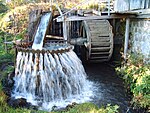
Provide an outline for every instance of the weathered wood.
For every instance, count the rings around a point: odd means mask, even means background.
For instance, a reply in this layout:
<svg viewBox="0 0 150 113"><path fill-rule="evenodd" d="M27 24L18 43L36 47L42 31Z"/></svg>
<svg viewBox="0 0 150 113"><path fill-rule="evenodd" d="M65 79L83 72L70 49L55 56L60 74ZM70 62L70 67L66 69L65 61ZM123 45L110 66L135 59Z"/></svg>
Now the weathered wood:
<svg viewBox="0 0 150 113"><path fill-rule="evenodd" d="M109 33L111 32L107 31L109 32L99 32L101 31L95 32L97 31L92 31L91 34L92 38L93 36L97 37L96 36L98 37L101 36L105 36L109 37Z"/></svg>
<svg viewBox="0 0 150 113"><path fill-rule="evenodd" d="M96 46L102 47L106 47L110 46L110 43L106 42L92 42L91 46L92 44L92 47L98 47Z"/></svg>
<svg viewBox="0 0 150 113"><path fill-rule="evenodd" d="M100 24L97 26L106 25L108 24L105 22L103 23L100 21L101 22L97 21L99 22L93 21L89 21L91 22L87 22L87 24L92 25L97 25L98 22Z"/></svg>
<svg viewBox="0 0 150 113"><path fill-rule="evenodd" d="M83 25L85 29L86 33L87 38L86 36L88 44L89 45L85 45L88 47L89 51L88 56L90 56L91 50L91 36L90 31L88 25L86 21L83 21Z"/></svg>
<svg viewBox="0 0 150 113"><path fill-rule="evenodd" d="M34 36L37 26L39 20L42 12L42 10L33 10L35 11L31 11L29 14L29 22L27 30L29 32L27 33L29 37L29 41L30 41L34 40L32 39Z"/></svg>
<svg viewBox="0 0 150 113"><path fill-rule="evenodd" d="M106 26L92 26L88 27L91 29L89 30L93 32L91 33L98 33L96 32L100 33L104 32L110 34L108 33L112 31L111 30L109 26L108 25Z"/></svg>
<svg viewBox="0 0 150 113"><path fill-rule="evenodd" d="M107 21L105 20L89 20L86 22L90 23L90 22L94 23L97 22L95 23L99 22L99 24L102 23L100 24L105 24L103 23L107 24Z"/></svg>
<svg viewBox="0 0 150 113"><path fill-rule="evenodd" d="M108 51L112 48L110 47L94 47L96 48L91 48L92 51L97 51L95 52L102 51Z"/></svg>
<svg viewBox="0 0 150 113"><path fill-rule="evenodd" d="M52 39L50 38L54 39L52 38L57 39L63 39L63 37L50 35L46 35L46 38L49 38Z"/></svg>
<svg viewBox="0 0 150 113"><path fill-rule="evenodd" d="M102 26L97 25L92 25L89 27L90 31L96 30L101 32L104 31L110 31L111 30L109 26L107 25L103 25L105 26L101 25Z"/></svg>
<svg viewBox="0 0 150 113"><path fill-rule="evenodd" d="M135 18L143 14L150 14L150 9L135 9L137 10L127 11L122 11L118 13L115 14L121 14L132 15L136 15ZM130 18L130 17L129 16L129 18Z"/></svg>
<svg viewBox="0 0 150 113"><path fill-rule="evenodd" d="M91 40L93 42L110 42L110 38L108 37L92 37Z"/></svg>
<svg viewBox="0 0 150 113"><path fill-rule="evenodd" d="M149 14L145 14L137 16L136 18L139 19L150 19L150 11Z"/></svg>
<svg viewBox="0 0 150 113"><path fill-rule="evenodd" d="M130 18L126 19L126 25L125 36L124 49L124 58L126 61L128 48L129 35L129 31L130 19L128 19Z"/></svg>
<svg viewBox="0 0 150 113"><path fill-rule="evenodd" d="M116 15L113 14L109 16L90 16L86 17L76 16L71 16L65 19L65 21L75 21L88 20L101 20L104 19L102 20L109 19L115 19L128 18L134 18L137 16L135 15L126 14L122 15L118 15L114 14ZM59 18L61 17L57 18L57 22L62 22L63 20L63 18Z"/></svg>
<svg viewBox="0 0 150 113"><path fill-rule="evenodd" d="M67 29L67 23L64 19L63 24L63 34L64 40L67 40L67 34L68 36Z"/></svg>
<svg viewBox="0 0 150 113"><path fill-rule="evenodd" d="M101 58L106 58L105 60L107 59L107 62L111 57L113 49L113 39L112 28L108 21L109 20L87 20L89 21L84 21L85 24L86 22L86 27L84 23L84 29L85 27L86 34L89 39L88 44L88 55L87 59L91 61L92 60L97 60L101 61ZM106 57L107 55L107 58Z"/></svg>
<svg viewBox="0 0 150 113"><path fill-rule="evenodd" d="M91 53L91 55L101 55L106 54L110 54L110 52L97 52L95 53Z"/></svg>
<svg viewBox="0 0 150 113"><path fill-rule="evenodd" d="M94 63L100 62L104 62L109 60L107 59L99 59L101 60L94 59L89 60Z"/></svg>
<svg viewBox="0 0 150 113"><path fill-rule="evenodd" d="M104 56L100 57L92 57L91 60L94 59L94 60L99 59L97 60L104 59L108 59L108 56Z"/></svg>
<svg viewBox="0 0 150 113"><path fill-rule="evenodd" d="M108 0L108 16L110 16L110 0Z"/></svg>

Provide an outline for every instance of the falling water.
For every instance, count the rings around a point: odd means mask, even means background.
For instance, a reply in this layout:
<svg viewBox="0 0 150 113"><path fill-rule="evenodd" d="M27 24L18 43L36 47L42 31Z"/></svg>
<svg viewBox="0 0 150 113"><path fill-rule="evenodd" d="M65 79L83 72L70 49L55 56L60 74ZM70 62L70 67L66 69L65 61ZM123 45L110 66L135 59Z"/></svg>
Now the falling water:
<svg viewBox="0 0 150 113"><path fill-rule="evenodd" d="M49 53L51 52L40 53L22 52L18 52L16 66L15 75L14 79L15 81L13 93L13 97L18 98L26 98L28 102L30 102L34 105L35 105L41 106L41 110L42 109L50 111L53 106L57 106L58 108L67 106L69 104L73 102L81 103L87 101L89 101L91 96L92 96L92 90L91 92L92 83L87 80L86 78L86 74L81 62L75 53L71 50L70 51L61 53ZM47 49L52 50L59 50L63 48L63 46L57 46L59 45L52 46L52 43L51 46Z"/></svg>
<svg viewBox="0 0 150 113"><path fill-rule="evenodd" d="M45 13L44 16L43 14L39 23L39 25L36 32L34 39L34 44L33 42L32 49L38 50L36 49L42 50L43 42L46 32L47 28L49 24L49 22L51 18L51 13Z"/></svg>

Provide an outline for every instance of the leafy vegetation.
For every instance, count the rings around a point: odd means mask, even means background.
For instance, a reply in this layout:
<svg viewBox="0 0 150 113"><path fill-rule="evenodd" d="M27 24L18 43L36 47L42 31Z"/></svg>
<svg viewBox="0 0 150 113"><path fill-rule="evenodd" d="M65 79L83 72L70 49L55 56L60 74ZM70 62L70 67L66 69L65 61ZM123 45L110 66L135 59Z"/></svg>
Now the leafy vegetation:
<svg viewBox="0 0 150 113"><path fill-rule="evenodd" d="M118 73L122 75L124 80L125 80L125 82L133 95L132 102L131 102L134 106L135 107L140 107L150 110L150 64L145 64L143 63L143 59L142 55L139 55L131 54L129 57L127 64L124 65L124 66L117 68L116 69Z"/></svg>
<svg viewBox="0 0 150 113"><path fill-rule="evenodd" d="M6 37L7 39L7 41L12 41L13 37L13 35L10 35L9 33L9 35L6 33L2 31L0 31L0 66L1 66L7 63L13 62L14 58L14 50L12 49L13 47L13 45L8 45L4 44L5 40ZM7 45L7 49L6 47Z"/></svg>
<svg viewBox="0 0 150 113"><path fill-rule="evenodd" d="M3 13L7 11L8 9L8 8L1 0L0 3L0 13Z"/></svg>

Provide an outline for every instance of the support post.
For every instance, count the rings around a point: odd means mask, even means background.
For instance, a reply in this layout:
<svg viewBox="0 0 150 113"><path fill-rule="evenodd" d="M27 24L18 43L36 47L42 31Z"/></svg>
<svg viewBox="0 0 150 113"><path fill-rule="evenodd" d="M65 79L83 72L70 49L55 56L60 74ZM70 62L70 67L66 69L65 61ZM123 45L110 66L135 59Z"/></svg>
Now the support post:
<svg viewBox="0 0 150 113"><path fill-rule="evenodd" d="M102 16L101 15L101 10L100 12L101 4L100 0L98 2L98 15Z"/></svg>
<svg viewBox="0 0 150 113"><path fill-rule="evenodd" d="M108 16L110 16L110 0L108 0Z"/></svg>
<svg viewBox="0 0 150 113"><path fill-rule="evenodd" d="M65 17L63 15L64 20L63 18L63 36L65 41L67 41L67 22L65 21Z"/></svg>
<svg viewBox="0 0 150 113"><path fill-rule="evenodd" d="M128 18L126 18L126 26L125 35L124 48L124 58L126 62L127 56L128 47L129 37L129 31L130 19Z"/></svg>
<svg viewBox="0 0 150 113"><path fill-rule="evenodd" d="M50 10L52 13L52 8L53 0L50 0Z"/></svg>

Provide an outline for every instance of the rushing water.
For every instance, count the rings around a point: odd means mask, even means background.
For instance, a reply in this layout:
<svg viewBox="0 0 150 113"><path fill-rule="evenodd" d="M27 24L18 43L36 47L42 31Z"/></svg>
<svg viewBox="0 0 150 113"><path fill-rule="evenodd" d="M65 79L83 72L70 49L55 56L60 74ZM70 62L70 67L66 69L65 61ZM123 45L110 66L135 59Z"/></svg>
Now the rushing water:
<svg viewBox="0 0 150 113"><path fill-rule="evenodd" d="M41 50L43 45L43 41L45 36L48 25L51 17L51 13L46 13L43 15L42 16L38 27L34 38L34 42L32 46L32 49L38 50L37 49Z"/></svg>
<svg viewBox="0 0 150 113"><path fill-rule="evenodd" d="M30 102L34 105L40 106L42 110L43 109L50 111L53 106L57 106L58 108L67 106L69 104L73 102L81 103L86 101L90 101L90 97L94 94L91 90L92 84L92 82L90 82L85 78L87 77L84 69L81 62L76 55L71 49L69 52L55 54L47 53L41 54L34 53L36 54L25 52L18 52L16 66L14 81L15 81L13 93L13 97L18 98L26 98L28 102Z"/></svg>

